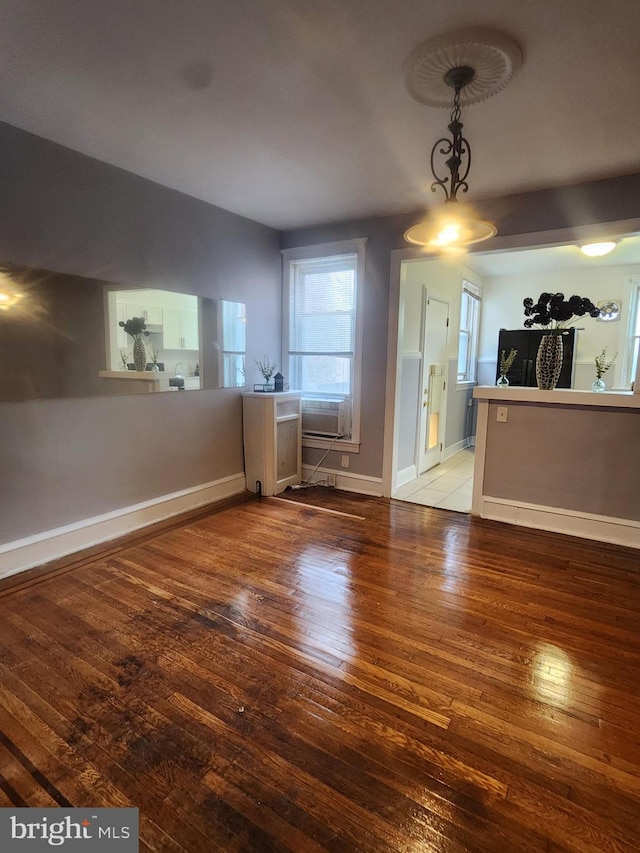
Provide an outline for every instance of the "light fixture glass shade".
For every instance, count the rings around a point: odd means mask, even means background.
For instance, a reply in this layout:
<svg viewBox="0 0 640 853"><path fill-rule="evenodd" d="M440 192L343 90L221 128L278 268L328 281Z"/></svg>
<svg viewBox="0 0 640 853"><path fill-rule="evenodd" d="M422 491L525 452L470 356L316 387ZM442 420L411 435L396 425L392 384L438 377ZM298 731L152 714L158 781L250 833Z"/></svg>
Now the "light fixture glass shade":
<svg viewBox="0 0 640 853"><path fill-rule="evenodd" d="M0 271L0 311L8 311L17 307L20 302L24 297L24 293L20 290L7 273Z"/></svg>
<svg viewBox="0 0 640 853"><path fill-rule="evenodd" d="M601 257L611 252L616 247L617 243L614 241L602 241L582 245L580 248L583 254L589 257Z"/></svg>
<svg viewBox="0 0 640 853"><path fill-rule="evenodd" d="M403 236L406 241L435 251L448 252L460 251L469 245L489 239L497 234L497 228L490 222L479 218L471 206L452 199L430 212L424 220L408 229Z"/></svg>

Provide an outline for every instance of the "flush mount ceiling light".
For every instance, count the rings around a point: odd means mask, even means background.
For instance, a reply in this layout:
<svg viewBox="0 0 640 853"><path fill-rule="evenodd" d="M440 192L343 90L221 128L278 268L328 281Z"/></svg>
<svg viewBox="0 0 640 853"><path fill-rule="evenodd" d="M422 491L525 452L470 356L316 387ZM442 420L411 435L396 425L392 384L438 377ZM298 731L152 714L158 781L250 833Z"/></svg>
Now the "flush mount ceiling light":
<svg viewBox="0 0 640 853"><path fill-rule="evenodd" d="M427 41L414 50L405 63L405 83L410 94L420 103L435 106L450 104L453 89L453 102L448 129L452 138L443 137L436 141L431 151L432 193L440 188L445 194L445 204L429 213L425 220L408 229L404 236L407 242L441 251L457 251L468 245L489 239L497 233L495 225L478 217L472 207L459 201L457 195L468 191L468 179L471 163L471 150L468 140L462 136L461 106L484 100L502 89L522 65L522 54L517 44L502 34L486 30L463 30Z"/></svg>
<svg viewBox="0 0 640 853"><path fill-rule="evenodd" d="M616 247L617 243L616 241L601 241L581 245L580 249L583 254L589 257L601 257L607 255Z"/></svg>

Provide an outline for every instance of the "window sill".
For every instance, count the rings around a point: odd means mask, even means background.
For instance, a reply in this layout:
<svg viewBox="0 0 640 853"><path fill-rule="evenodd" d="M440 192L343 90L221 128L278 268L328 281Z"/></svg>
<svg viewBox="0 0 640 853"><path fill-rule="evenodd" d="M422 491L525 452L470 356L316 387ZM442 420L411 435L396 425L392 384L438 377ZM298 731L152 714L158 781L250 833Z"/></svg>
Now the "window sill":
<svg viewBox="0 0 640 853"><path fill-rule="evenodd" d="M360 447L360 443L349 439L335 439L312 436L305 436L303 433L302 440L302 447L320 449L325 449L339 450L344 452L359 453Z"/></svg>
<svg viewBox="0 0 640 853"><path fill-rule="evenodd" d="M456 384L456 390L468 390L478 385L477 381L458 381Z"/></svg>

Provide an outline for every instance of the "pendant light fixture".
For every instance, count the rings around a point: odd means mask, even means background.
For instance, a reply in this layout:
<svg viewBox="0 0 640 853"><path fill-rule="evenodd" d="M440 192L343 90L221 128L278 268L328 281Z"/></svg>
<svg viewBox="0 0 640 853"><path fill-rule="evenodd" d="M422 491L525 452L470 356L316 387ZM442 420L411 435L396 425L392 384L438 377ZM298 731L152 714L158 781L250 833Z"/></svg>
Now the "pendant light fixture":
<svg viewBox="0 0 640 853"><path fill-rule="evenodd" d="M512 40L502 34L484 30L463 30L428 41L416 48L405 63L405 81L410 94L421 103L433 106L442 106L453 101L448 129L451 136L438 139L431 150L432 192L444 191L444 204L430 211L426 218L406 231L404 238L409 242L435 251L452 252L463 250L466 246L489 239L497 233L496 225L479 217L471 206L458 198L458 193L467 193L471 159L471 147L462 132L461 105L475 103L492 95L506 85L520 67L522 60L520 49Z"/></svg>

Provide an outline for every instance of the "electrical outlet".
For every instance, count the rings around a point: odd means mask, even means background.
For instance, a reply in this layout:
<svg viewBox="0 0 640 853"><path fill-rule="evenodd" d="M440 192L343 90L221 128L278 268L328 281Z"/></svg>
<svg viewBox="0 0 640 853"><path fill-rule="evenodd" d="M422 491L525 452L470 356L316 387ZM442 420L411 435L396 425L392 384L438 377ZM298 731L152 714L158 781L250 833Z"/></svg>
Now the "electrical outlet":
<svg viewBox="0 0 640 853"><path fill-rule="evenodd" d="M348 454L343 454L341 457L341 467L344 468L349 468L350 460L350 458Z"/></svg>
<svg viewBox="0 0 640 853"><path fill-rule="evenodd" d="M327 484L328 487L335 488L336 486L336 477L335 473L328 473L326 478Z"/></svg>
<svg viewBox="0 0 640 853"><path fill-rule="evenodd" d="M506 423L508 420L508 407L504 406L498 406L497 409L497 414L496 421L502 423Z"/></svg>

